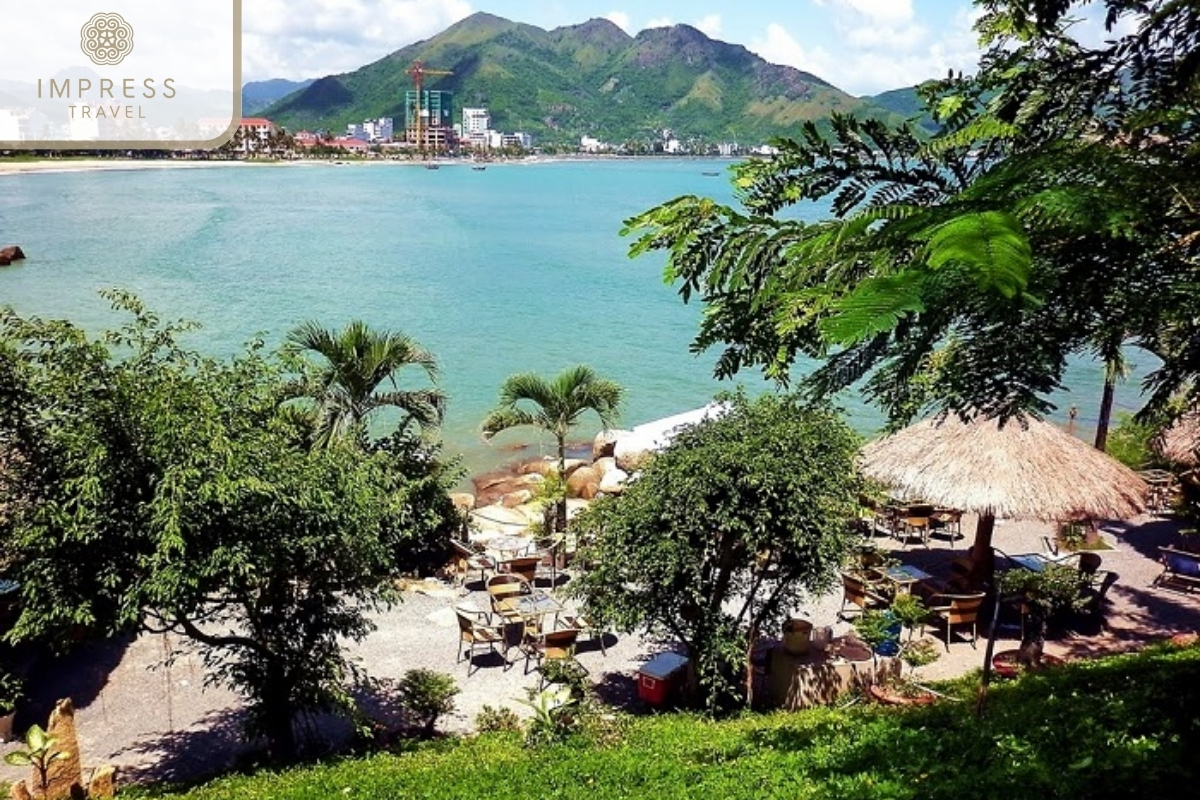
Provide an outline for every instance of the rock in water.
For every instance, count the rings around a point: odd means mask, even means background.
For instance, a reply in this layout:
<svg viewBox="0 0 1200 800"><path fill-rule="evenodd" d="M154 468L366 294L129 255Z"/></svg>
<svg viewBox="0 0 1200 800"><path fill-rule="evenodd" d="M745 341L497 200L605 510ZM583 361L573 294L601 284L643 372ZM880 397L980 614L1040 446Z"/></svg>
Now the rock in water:
<svg viewBox="0 0 1200 800"><path fill-rule="evenodd" d="M13 261L21 260L26 258L25 254L19 246L12 246L8 247L0 248L0 260L6 260L9 264Z"/></svg>

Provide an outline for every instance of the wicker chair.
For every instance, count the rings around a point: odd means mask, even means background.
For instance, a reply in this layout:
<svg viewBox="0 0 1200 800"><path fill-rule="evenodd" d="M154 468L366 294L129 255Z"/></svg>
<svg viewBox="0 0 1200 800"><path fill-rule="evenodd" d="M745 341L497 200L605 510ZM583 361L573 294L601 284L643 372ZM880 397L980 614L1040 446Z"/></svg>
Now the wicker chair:
<svg viewBox="0 0 1200 800"><path fill-rule="evenodd" d="M842 571L843 593L842 606L838 613L839 619L848 620L846 613L847 604L855 606L857 610L852 609L853 612L859 614L863 611L870 608L881 608L888 605L887 599L873 590L867 581L861 576Z"/></svg>
<svg viewBox="0 0 1200 800"><path fill-rule="evenodd" d="M495 572L497 568L496 562L489 556L472 548L469 544L454 539L452 543L455 551L456 563L456 572L460 579L460 585L465 587L469 574L475 570L479 570L480 575L479 582L485 582L488 571Z"/></svg>
<svg viewBox="0 0 1200 800"><path fill-rule="evenodd" d="M457 661L461 662L465 658L468 663L467 672L468 678L472 673L472 667L476 647L485 647L492 652L501 655L496 649L497 644L507 645L503 629L486 623L482 617L483 612L469 612L462 609L455 609L460 632ZM506 656L502 656L505 661L505 670L509 666Z"/></svg>
<svg viewBox="0 0 1200 800"><path fill-rule="evenodd" d="M546 661L574 661L574 657L579 630L571 628L553 630L544 630L537 633L527 635L523 646L526 656L525 673L529 674L531 662L536 659L536 666L539 670ZM586 674L586 670L580 664L579 668Z"/></svg>
<svg viewBox="0 0 1200 800"><path fill-rule="evenodd" d="M943 595L933 601L941 600L942 604L931 606L929 610L932 619L945 624L945 645L948 653L953 626L958 625L971 625L971 646L975 647L977 639L977 618L985 597L985 592L976 593ZM926 625L922 624L922 636Z"/></svg>

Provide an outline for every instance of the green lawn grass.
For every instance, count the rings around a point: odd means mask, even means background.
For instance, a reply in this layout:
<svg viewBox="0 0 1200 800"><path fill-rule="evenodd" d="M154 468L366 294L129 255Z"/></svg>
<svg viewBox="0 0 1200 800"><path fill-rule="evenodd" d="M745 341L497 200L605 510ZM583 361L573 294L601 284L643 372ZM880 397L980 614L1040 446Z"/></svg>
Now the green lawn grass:
<svg viewBox="0 0 1200 800"><path fill-rule="evenodd" d="M123 795L211 800L330 798L655 798L945 798L955 800L1014 798L1195 797L1200 790L1200 648L1161 647L1138 654L1090 662L992 687L985 716L975 717L972 679L957 682L948 691L964 699L921 709L889 709L862 704L846 708L747 716L716 722L680 713L633 719L617 742L601 745L582 740L528 749L518 734L494 734L433 742L403 752L246 776L228 776L186 791L152 787Z"/></svg>

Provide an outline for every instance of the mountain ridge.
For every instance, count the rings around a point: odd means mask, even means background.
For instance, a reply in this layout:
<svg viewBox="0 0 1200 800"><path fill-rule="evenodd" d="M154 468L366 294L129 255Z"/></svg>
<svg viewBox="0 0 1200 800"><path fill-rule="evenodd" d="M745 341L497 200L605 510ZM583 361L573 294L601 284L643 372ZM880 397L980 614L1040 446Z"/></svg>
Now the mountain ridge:
<svg viewBox="0 0 1200 800"><path fill-rule="evenodd" d="M633 37L608 20L598 18L549 30L478 11L429 38L408 45L350 72L325 76L273 103L262 112L290 130L310 128L342 129L348 123L381 116L394 116L398 128L403 126L403 96L412 84L405 71L415 59L453 74L427 78L426 88L454 91L456 121L463 105L489 107L495 129L530 133L541 142L576 142L585 135L616 143L658 137L668 128L681 138L754 144L782 135L794 135L799 124L811 120L822 122L834 111L898 120L896 112L876 105L868 98L855 98L824 79L789 66L771 64L743 46L716 40L689 25L645 29Z"/></svg>

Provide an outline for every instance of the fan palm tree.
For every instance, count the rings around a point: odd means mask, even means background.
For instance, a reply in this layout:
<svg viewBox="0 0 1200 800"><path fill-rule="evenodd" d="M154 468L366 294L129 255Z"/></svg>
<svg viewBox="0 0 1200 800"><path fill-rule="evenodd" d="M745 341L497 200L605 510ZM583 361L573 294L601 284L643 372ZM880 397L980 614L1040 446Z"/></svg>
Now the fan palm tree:
<svg viewBox="0 0 1200 800"><path fill-rule="evenodd" d="M601 378L587 365L580 365L566 369L550 381L534 373L518 373L506 379L500 388L500 405L487 415L481 427L484 440L490 440L495 434L514 427L533 426L549 432L557 439L558 475L565 476L566 437L585 412L594 411L606 428L615 424L625 389L613 381ZM566 502L564 497L557 503L555 528L561 530L566 528Z"/></svg>
<svg viewBox="0 0 1200 800"><path fill-rule="evenodd" d="M431 382L436 382L438 371L435 357L408 336L399 332L373 329L364 322L355 320L340 331L329 330L312 321L305 322L288 333L283 352L294 356L317 355L321 363L308 362L305 379L297 385L294 396L308 397L315 404L316 446L326 446L358 429L366 417L378 408L389 407L400 409L404 415L399 428L414 422L426 432L440 425L445 409L446 396L436 388L401 390L396 380L397 372L410 365L422 368ZM379 390L386 382L392 390Z"/></svg>

